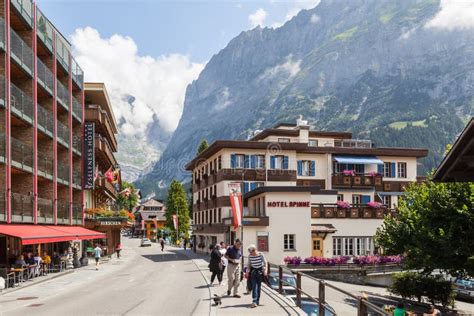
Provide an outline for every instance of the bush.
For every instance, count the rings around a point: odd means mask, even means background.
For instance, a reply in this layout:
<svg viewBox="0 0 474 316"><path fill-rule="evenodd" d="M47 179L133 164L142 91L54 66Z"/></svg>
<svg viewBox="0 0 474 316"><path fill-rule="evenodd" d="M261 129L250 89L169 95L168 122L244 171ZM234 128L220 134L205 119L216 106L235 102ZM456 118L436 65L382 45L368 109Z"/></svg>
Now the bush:
<svg viewBox="0 0 474 316"><path fill-rule="evenodd" d="M445 307L449 305L454 306L454 300L455 294L453 290L453 283L438 276L427 276L414 272L400 272L393 275L393 284L389 287L389 291L394 294L399 295L404 298L416 298L419 302L424 295L433 304L440 303Z"/></svg>
<svg viewBox="0 0 474 316"><path fill-rule="evenodd" d="M120 217L128 218L129 214L129 212L127 210L123 209L119 211L118 214Z"/></svg>

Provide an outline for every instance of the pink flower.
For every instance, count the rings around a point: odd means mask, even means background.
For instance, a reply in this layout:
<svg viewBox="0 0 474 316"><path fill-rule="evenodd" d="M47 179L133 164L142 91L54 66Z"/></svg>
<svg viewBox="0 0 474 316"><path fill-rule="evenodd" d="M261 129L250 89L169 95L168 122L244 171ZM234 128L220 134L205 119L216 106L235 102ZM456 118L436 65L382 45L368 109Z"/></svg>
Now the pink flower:
<svg viewBox="0 0 474 316"><path fill-rule="evenodd" d="M342 173L345 176L355 176L356 174L354 170L343 170Z"/></svg>
<svg viewBox="0 0 474 316"><path fill-rule="evenodd" d="M375 171L370 171L368 174L368 176L374 177L381 176L381 174Z"/></svg>
<svg viewBox="0 0 474 316"><path fill-rule="evenodd" d="M348 209L352 206L348 203L350 202L342 201L337 201L336 203L338 208L344 209Z"/></svg>
<svg viewBox="0 0 474 316"><path fill-rule="evenodd" d="M378 208L382 207L382 204L378 202L372 201L368 203L367 202L367 206L371 207L372 208Z"/></svg>

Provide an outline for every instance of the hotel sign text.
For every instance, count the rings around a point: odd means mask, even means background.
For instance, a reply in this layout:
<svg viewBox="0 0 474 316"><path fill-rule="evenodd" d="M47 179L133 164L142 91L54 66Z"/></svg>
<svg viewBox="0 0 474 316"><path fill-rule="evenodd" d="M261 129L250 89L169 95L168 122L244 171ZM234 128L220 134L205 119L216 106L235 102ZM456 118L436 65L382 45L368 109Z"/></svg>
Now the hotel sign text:
<svg viewBox="0 0 474 316"><path fill-rule="evenodd" d="M86 122L84 126L84 174L83 189L94 189L94 185L95 157L94 139L95 133L95 126L94 122Z"/></svg>
<svg viewBox="0 0 474 316"><path fill-rule="evenodd" d="M290 202L284 201L271 201L267 202L267 207L288 207L292 208L297 207L310 207L310 202L308 201L288 201Z"/></svg>

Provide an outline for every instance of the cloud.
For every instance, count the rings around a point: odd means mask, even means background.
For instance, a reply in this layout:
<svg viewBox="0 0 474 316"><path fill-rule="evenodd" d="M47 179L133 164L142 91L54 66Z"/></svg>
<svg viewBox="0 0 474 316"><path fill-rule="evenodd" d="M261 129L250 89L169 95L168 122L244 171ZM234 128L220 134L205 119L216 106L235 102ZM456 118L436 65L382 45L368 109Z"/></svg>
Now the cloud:
<svg viewBox="0 0 474 316"><path fill-rule="evenodd" d="M233 103L232 102L229 98L230 96L229 88L228 87L224 87L222 91L218 94L216 94L217 101L215 105L214 106L214 110L216 111L220 111L226 108Z"/></svg>
<svg viewBox="0 0 474 316"><path fill-rule="evenodd" d="M267 12L262 8L258 8L254 13L249 15L248 18L248 20L252 28L259 26L263 27L264 25L265 20L267 16Z"/></svg>
<svg viewBox="0 0 474 316"><path fill-rule="evenodd" d="M175 130L182 113L185 91L188 84L198 76L204 65L191 62L189 57L177 54L164 55L157 58L139 55L137 46L132 38L116 34L108 38L102 38L98 31L90 27L77 29L72 36L72 42L76 59L83 69L85 74L85 81L104 82L108 91L117 121L121 122L120 133L125 137L143 138L150 124L155 120L159 120L161 127L169 133Z"/></svg>
<svg viewBox="0 0 474 316"><path fill-rule="evenodd" d="M312 14L310 20L311 23L315 24L319 22L320 21L320 17L318 15L314 14Z"/></svg>
<svg viewBox="0 0 474 316"><path fill-rule="evenodd" d="M274 28L278 28L282 26L288 21L292 19L295 16L302 10L315 8L320 2L322 0L291 0L293 1L289 1L290 5L288 10L283 21L278 21L273 23L272 26ZM319 22L320 18L320 17L314 14L313 14L310 19L311 23L315 23Z"/></svg>
<svg viewBox="0 0 474 316"><path fill-rule="evenodd" d="M293 60L293 55L286 56L286 61L273 67L266 69L263 74L259 76L258 80L267 80L277 78L283 78L286 80L290 79L297 75L301 69L300 67L301 63L301 60Z"/></svg>
<svg viewBox="0 0 474 316"><path fill-rule="evenodd" d="M426 28L445 29L450 31L458 29L467 29L474 28L474 2L471 0L441 0L440 6L441 8L439 12L435 16L435 17L426 24Z"/></svg>

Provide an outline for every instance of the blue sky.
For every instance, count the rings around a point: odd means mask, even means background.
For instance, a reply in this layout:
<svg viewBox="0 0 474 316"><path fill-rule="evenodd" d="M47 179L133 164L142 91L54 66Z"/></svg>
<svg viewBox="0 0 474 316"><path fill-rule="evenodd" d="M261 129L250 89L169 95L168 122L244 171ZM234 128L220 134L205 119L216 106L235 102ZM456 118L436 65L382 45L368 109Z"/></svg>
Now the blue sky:
<svg viewBox="0 0 474 316"><path fill-rule="evenodd" d="M261 8L266 12L265 26L283 22L288 13L295 8L303 7L314 1L222 1L186 1L138 0L122 1L105 0L97 1L85 0L79 1L61 0L37 0L38 6L42 10L64 35L69 36L78 28L89 26L98 30L103 38L118 34L132 37L138 47L140 55L160 56L164 54L177 53L188 55L192 61L203 63L222 48L234 37L244 30L249 30L252 26L249 21L249 16Z"/></svg>

